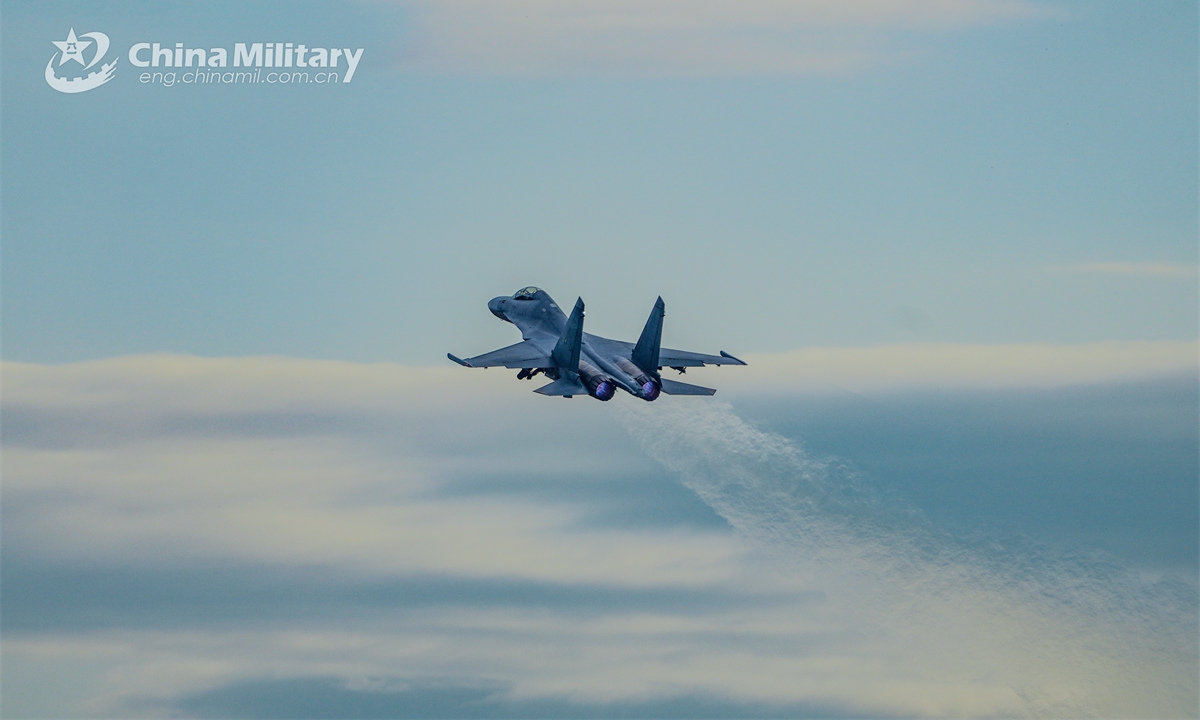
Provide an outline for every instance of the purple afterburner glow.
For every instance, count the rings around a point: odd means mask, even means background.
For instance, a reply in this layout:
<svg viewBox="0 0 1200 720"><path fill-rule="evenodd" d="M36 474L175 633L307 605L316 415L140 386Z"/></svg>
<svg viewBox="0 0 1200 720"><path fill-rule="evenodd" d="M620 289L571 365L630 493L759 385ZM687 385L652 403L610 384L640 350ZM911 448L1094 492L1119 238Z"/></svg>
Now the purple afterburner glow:
<svg viewBox="0 0 1200 720"><path fill-rule="evenodd" d="M643 397L646 401L653 401L658 398L661 390L659 385L653 381L647 381L641 386Z"/></svg>
<svg viewBox="0 0 1200 720"><path fill-rule="evenodd" d="M602 401L608 401L615 395L615 385L611 382L607 380L603 380L597 385L594 392L594 397Z"/></svg>

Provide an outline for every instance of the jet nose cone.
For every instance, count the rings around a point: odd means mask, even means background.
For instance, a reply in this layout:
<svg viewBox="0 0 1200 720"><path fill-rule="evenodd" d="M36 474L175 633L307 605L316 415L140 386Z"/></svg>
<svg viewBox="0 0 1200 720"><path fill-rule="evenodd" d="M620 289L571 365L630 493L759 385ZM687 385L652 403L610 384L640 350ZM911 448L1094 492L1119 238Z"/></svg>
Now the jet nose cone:
<svg viewBox="0 0 1200 720"><path fill-rule="evenodd" d="M489 301L488 306L489 310L497 317L503 320L508 320L503 313L502 306L503 301L507 300L507 298L503 296L498 296Z"/></svg>

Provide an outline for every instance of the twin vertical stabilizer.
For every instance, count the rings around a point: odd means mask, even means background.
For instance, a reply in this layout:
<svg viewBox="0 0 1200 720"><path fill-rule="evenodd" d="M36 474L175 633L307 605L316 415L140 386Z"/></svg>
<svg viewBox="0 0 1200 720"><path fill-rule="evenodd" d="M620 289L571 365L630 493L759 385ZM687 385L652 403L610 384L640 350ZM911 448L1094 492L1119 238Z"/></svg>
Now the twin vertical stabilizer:
<svg viewBox="0 0 1200 720"><path fill-rule="evenodd" d="M578 298L555 347L552 352L551 357L558 369L573 373L578 373L583 331L584 305L582 298Z"/></svg>
<svg viewBox="0 0 1200 720"><path fill-rule="evenodd" d="M559 379L534 391L541 394L570 397L577 394L585 395L589 392L580 380L579 369L583 332L584 302L579 297L551 354L551 360L559 371Z"/></svg>
<svg viewBox="0 0 1200 720"><path fill-rule="evenodd" d="M653 308L641 334L632 352L631 359L636 366L649 375L656 376L660 365L660 351L665 305L660 295Z"/></svg>

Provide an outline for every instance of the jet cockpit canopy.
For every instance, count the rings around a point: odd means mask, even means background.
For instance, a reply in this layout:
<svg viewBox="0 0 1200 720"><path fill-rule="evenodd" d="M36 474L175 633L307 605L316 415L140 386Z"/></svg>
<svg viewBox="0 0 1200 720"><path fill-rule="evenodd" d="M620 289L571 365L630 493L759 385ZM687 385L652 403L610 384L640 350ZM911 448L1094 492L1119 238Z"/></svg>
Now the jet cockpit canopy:
<svg viewBox="0 0 1200 720"><path fill-rule="evenodd" d="M529 286L517 291L511 298L515 300L532 300L536 298L537 293L541 292L539 288L533 286Z"/></svg>

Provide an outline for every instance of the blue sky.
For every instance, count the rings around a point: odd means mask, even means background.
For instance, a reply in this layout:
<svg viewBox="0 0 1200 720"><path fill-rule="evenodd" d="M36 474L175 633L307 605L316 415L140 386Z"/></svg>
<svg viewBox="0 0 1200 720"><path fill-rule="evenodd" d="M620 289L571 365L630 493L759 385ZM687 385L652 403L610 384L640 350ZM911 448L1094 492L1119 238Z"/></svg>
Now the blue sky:
<svg viewBox="0 0 1200 720"><path fill-rule="evenodd" d="M916 4L908 20L841 18L833 27L811 26L802 8L764 21L795 23L795 43L833 56L870 48L873 58L815 70L735 64L722 74L700 60L679 67L650 58L631 71L620 47L700 45L765 29L703 28L700 40L670 24L650 40L634 35L621 44L572 36L581 57L510 58L511 45L538 45L511 13L496 11L489 54L454 59L455 42L478 39L446 18L454 4L268 5L44 5L7 7L4 167L5 357L50 362L159 351L220 355L271 354L428 364L480 337L484 345L508 337L483 306L494 295L534 282L564 300L583 294L598 330L631 335L658 293L667 298L679 344L721 342L746 353L899 341L1036 342L1193 338L1196 330L1197 185L1195 9L1187 4L988 4L956 22L931 23L941 6ZM142 87L128 66L101 92L67 97L49 90L40 75L63 25L106 28L118 48L140 40L226 46L245 38L320 34L333 43L367 48L353 83L336 87ZM1171 264L1174 275L1146 274L1139 263ZM1106 262L1126 272L1081 271Z"/></svg>
<svg viewBox="0 0 1200 720"><path fill-rule="evenodd" d="M1002 0L892 2L418 0L362 3L5 3L1 166L3 417L3 715L38 717L472 717L1191 716L1196 706L1200 443L1198 356L1197 6ZM466 371L446 361L515 342L515 331L486 312L488 298L535 283L563 302L585 297L589 331L631 340L658 294L667 301L666 345L745 356L750 366L689 372L717 397L552 401L501 371ZM140 83L126 53L138 41L206 48L261 41L365 49L351 84L232 86ZM119 59L114 80L85 94L58 94L44 80L45 65L70 29L106 32Z"/></svg>

